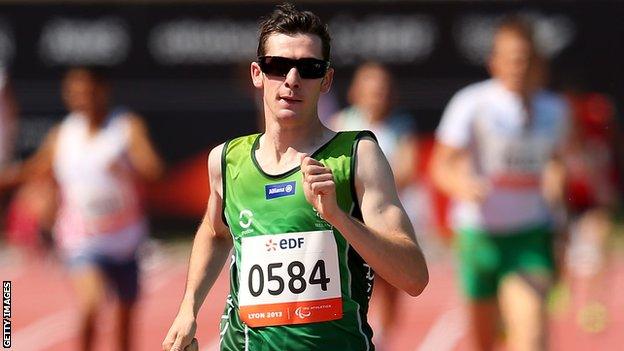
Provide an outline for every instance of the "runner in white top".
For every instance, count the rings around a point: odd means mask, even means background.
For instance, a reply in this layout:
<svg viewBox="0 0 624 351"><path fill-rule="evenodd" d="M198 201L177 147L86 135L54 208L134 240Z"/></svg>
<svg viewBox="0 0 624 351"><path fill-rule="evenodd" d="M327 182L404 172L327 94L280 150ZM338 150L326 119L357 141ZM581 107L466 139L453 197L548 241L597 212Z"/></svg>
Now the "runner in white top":
<svg viewBox="0 0 624 351"><path fill-rule="evenodd" d="M525 228L549 222L551 218L546 201L542 193L541 180L543 171L557 150L561 149L564 143L568 112L567 104L558 96L543 90L533 93L530 102L530 112L525 106L520 95L507 89L499 79L492 79L466 87L458 92L448 104L436 134L437 141L452 148L463 149L471 155L471 165L487 190L487 194L480 203L471 199L459 198L453 206L452 215L453 228L468 227L482 229L498 233Z"/></svg>
<svg viewBox="0 0 624 351"><path fill-rule="evenodd" d="M131 329L133 310L138 294L138 271L135 253L147 230L136 186L137 180L154 180L162 174L162 164L149 139L145 125L137 115L121 110L108 110L109 86L103 74L96 68L70 69L63 82L63 98L70 112L63 122L49 133L41 147L30 159L0 174L0 189L17 185L33 177L52 176L56 179L61 195L60 209L55 226L56 239L69 269L71 279L77 293L80 314L81 350L92 350L96 314L107 288L113 290L119 302L115 319L119 323L116 350L131 350Z"/></svg>
<svg viewBox="0 0 624 351"><path fill-rule="evenodd" d="M73 112L69 114L59 127L54 163L54 174L61 191L62 203L59 213L55 232L61 248L70 256L87 250L100 253L120 261L131 259L142 238L146 233L143 216L135 183L132 167L126 155L130 140L131 122L129 115L123 111L113 111L96 135L89 136L89 122L82 114Z"/></svg>
<svg viewBox="0 0 624 351"><path fill-rule="evenodd" d="M551 282L554 264L549 200L561 202L563 190L562 168L558 159L559 150L566 139L567 107L561 98L540 89L543 79L535 51L530 27L521 20L513 18L505 20L495 34L489 66L493 78L464 88L453 97L446 109L436 135L437 141L432 160L432 177L437 186L454 200L452 212L452 224L457 233L459 257L459 271L465 293L468 297L472 330L479 350L490 350L494 348L499 307L507 327L507 344L513 350L542 350L546 348L546 335L545 294Z"/></svg>

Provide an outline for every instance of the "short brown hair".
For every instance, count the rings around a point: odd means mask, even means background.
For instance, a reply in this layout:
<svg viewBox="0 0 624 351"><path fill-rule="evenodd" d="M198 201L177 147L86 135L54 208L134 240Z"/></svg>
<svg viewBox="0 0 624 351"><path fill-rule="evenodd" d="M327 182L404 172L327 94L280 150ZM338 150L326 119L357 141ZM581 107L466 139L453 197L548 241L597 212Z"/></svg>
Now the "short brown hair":
<svg viewBox="0 0 624 351"><path fill-rule="evenodd" d="M536 51L536 45L532 23L524 18L517 15L510 15L503 18L499 23L495 30L496 35L505 32L514 34L526 41L530 45L533 55Z"/></svg>
<svg viewBox="0 0 624 351"><path fill-rule="evenodd" d="M110 83L108 77L108 71L106 67L93 65L91 66L76 66L67 68L64 78L65 81L76 77L83 78L87 77L92 80L95 84L104 86L108 86Z"/></svg>
<svg viewBox="0 0 624 351"><path fill-rule="evenodd" d="M259 38L257 52L258 57L265 55L266 51L266 42L269 36L276 33L292 35L293 34L311 34L316 35L321 39L323 60L330 60L331 40L327 26L317 15L309 11L298 11L292 3L285 3L277 6L276 8L269 16L262 18L259 27Z"/></svg>

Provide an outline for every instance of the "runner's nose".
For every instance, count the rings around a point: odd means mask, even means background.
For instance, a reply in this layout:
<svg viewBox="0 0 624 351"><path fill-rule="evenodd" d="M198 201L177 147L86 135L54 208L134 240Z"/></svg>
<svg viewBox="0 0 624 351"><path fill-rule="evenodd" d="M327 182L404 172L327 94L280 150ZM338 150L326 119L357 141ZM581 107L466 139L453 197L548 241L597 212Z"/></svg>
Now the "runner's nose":
<svg viewBox="0 0 624 351"><path fill-rule="evenodd" d="M284 82L285 86L291 89L295 89L299 88L301 80L298 70L294 67L290 69L290 70L286 76Z"/></svg>

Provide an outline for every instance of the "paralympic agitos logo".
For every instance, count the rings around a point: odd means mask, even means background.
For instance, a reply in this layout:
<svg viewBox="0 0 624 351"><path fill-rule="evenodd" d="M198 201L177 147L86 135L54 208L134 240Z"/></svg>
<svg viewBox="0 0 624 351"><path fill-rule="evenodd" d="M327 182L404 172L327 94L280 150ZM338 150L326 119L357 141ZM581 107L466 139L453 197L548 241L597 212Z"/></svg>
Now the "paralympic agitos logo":
<svg viewBox="0 0 624 351"><path fill-rule="evenodd" d="M301 319L304 319L310 316L311 316L311 312L310 312L308 307L303 307L299 306L295 311L295 315Z"/></svg>

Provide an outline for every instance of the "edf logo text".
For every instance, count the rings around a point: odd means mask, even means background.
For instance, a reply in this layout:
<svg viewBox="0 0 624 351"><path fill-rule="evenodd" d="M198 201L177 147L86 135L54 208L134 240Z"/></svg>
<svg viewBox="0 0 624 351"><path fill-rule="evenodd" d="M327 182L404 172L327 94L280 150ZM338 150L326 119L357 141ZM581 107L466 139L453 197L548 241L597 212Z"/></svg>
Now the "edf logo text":
<svg viewBox="0 0 624 351"><path fill-rule="evenodd" d="M282 249L291 249L300 248L303 246L304 242L304 237L299 237L301 238L297 238L281 239L279 242L279 247Z"/></svg>

